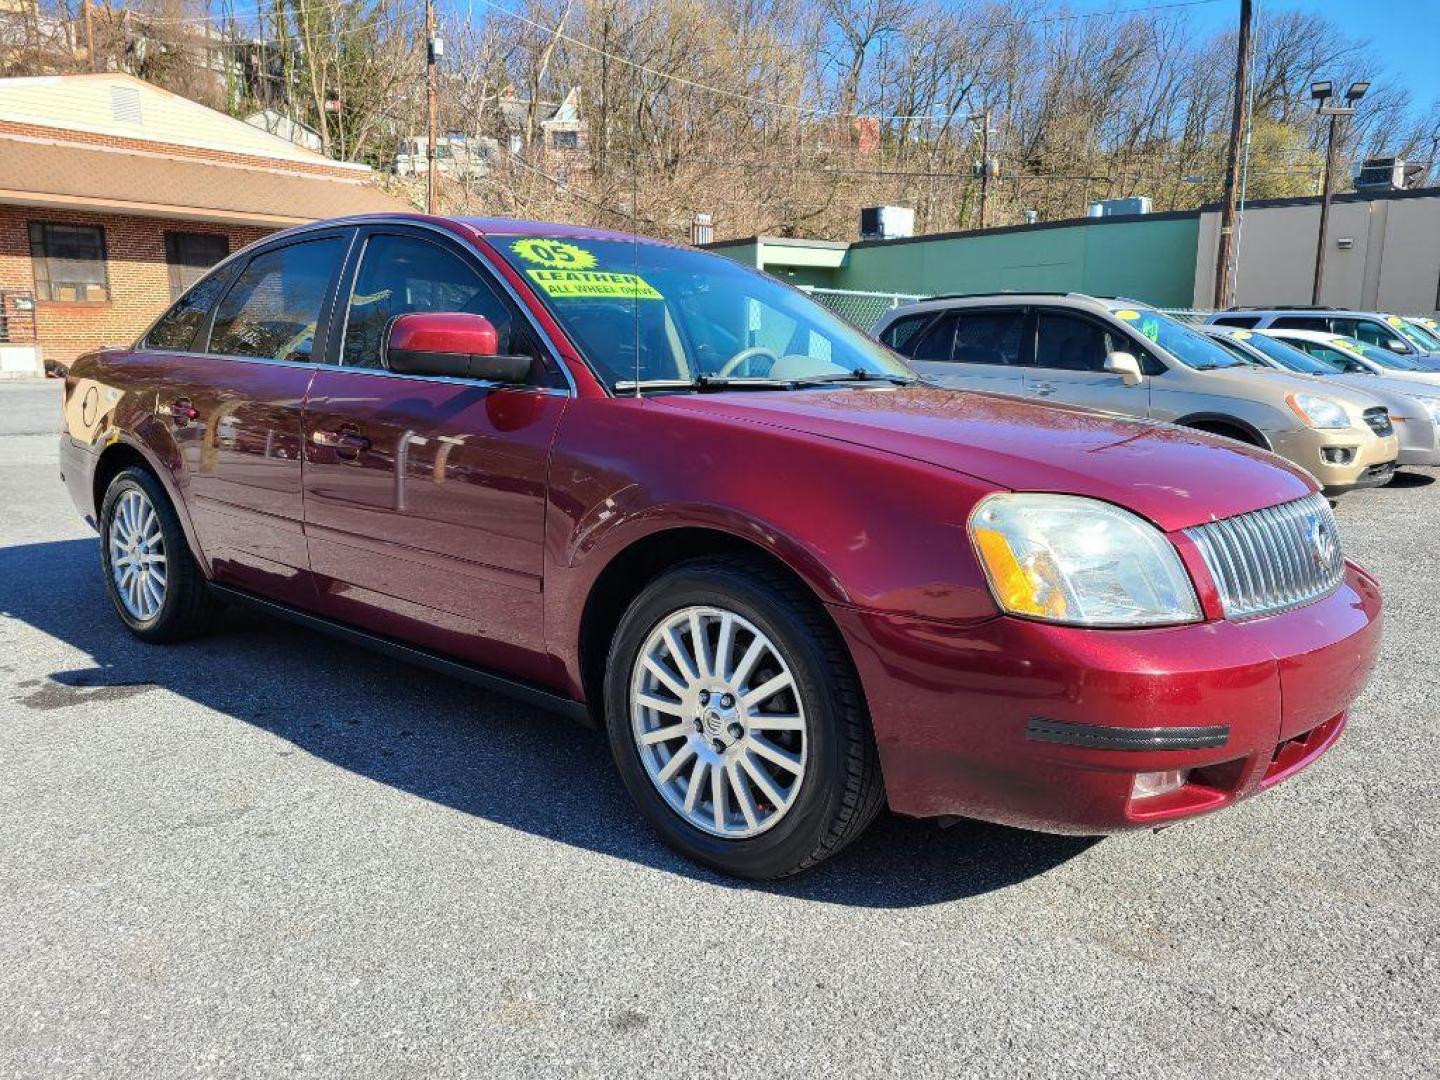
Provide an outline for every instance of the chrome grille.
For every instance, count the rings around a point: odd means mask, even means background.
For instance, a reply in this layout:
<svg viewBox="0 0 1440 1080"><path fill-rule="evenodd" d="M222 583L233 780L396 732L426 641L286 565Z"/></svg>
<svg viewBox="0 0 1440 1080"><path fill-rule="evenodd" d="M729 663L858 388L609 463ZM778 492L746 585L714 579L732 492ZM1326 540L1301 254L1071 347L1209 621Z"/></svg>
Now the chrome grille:
<svg viewBox="0 0 1440 1080"><path fill-rule="evenodd" d="M1186 534L1195 542L1217 586L1226 617L1240 619L1269 614L1306 604L1335 590L1344 575L1344 556L1335 519L1327 500L1319 493L1299 500L1187 529Z"/></svg>
<svg viewBox="0 0 1440 1080"><path fill-rule="evenodd" d="M1380 437L1387 437L1393 433L1393 426L1386 407L1372 407L1365 410L1363 416L1367 425Z"/></svg>

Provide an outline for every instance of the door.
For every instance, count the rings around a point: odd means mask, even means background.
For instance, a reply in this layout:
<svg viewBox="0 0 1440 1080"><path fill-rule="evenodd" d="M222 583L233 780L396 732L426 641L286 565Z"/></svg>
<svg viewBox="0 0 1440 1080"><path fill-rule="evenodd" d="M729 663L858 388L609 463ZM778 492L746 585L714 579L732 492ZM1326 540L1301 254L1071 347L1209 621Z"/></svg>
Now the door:
<svg viewBox="0 0 1440 1080"><path fill-rule="evenodd" d="M1127 416L1146 417L1150 411L1148 378L1135 386L1126 386L1122 377L1104 370L1104 361L1111 351L1136 351L1128 341L1096 319L1072 311L1055 308L1039 308L1035 318L1035 360L1026 375L1026 390L1033 397L1101 410Z"/></svg>
<svg viewBox="0 0 1440 1080"><path fill-rule="evenodd" d="M569 397L525 318L477 256L446 239L421 233L377 228L365 232L350 271L345 316L337 321L339 365L318 371L305 406L305 527L322 609L336 618L525 677L543 675L542 574L546 472L552 439ZM382 353L384 332L394 316L413 311L461 311L484 315L497 327L500 351L536 356L533 385L504 387L473 380L399 374L386 370Z"/></svg>
<svg viewBox="0 0 1440 1080"><path fill-rule="evenodd" d="M1023 394L1024 380L1026 311L1023 307L990 309L955 309L948 312L917 336L912 366L946 386L1014 395Z"/></svg>
<svg viewBox="0 0 1440 1080"><path fill-rule="evenodd" d="M189 297L220 284L225 288L206 326L200 327L187 354L168 353L171 370L157 401L160 422L170 426L181 455L180 481L200 544L218 580L283 599L308 599L294 594L308 576L308 558L303 532L301 412L305 394L323 347L323 313L344 258L351 231L341 230L261 250L236 274L232 268L199 284ZM166 340L166 320L161 320L146 342Z"/></svg>

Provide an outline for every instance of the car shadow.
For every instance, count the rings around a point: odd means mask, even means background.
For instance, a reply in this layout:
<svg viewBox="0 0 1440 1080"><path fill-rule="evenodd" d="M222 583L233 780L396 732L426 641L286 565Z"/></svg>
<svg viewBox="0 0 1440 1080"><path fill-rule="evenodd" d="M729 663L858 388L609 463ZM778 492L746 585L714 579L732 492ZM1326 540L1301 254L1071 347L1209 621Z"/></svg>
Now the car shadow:
<svg viewBox="0 0 1440 1080"><path fill-rule="evenodd" d="M841 905L899 908L953 901L1024 882L1084 852L1095 839L1049 836L964 820L950 829L885 813L854 848L807 874L767 885L738 882L700 869L663 846L634 810L612 766L602 736L559 717L262 615L232 610L212 636L175 646L149 646L128 635L113 612L100 576L97 540L83 539L0 548L0 616L16 619L87 654L92 663L9 686L18 707L43 712L97 701L143 709L143 696L160 688L268 731L322 760L422 798L526 832L725 887L753 889Z"/></svg>
<svg viewBox="0 0 1440 1080"><path fill-rule="evenodd" d="M1387 487L1396 488L1415 488L1427 486L1436 483L1436 476L1432 473L1422 473L1402 470L1394 473Z"/></svg>

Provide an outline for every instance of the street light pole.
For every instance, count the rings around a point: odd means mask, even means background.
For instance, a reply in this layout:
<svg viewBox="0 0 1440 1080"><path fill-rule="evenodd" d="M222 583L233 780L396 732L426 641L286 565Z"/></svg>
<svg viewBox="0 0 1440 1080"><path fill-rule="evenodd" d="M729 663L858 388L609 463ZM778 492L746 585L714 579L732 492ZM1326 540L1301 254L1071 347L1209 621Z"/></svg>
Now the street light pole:
<svg viewBox="0 0 1440 1080"><path fill-rule="evenodd" d="M1333 83L1329 81L1312 82L1311 97L1318 102L1318 113L1329 117L1327 144L1322 189L1321 207L1311 305L1320 306L1324 275L1336 145L1340 118L1354 115L1357 103L1368 91L1370 84L1367 80L1352 83L1345 96L1345 105L1326 105L1333 96Z"/></svg>
<svg viewBox="0 0 1440 1080"><path fill-rule="evenodd" d="M1332 198L1332 179L1339 115L1332 113L1329 117L1327 145L1323 174L1320 216L1311 303L1316 306L1320 305L1324 278L1325 260L1327 245L1329 216Z"/></svg>

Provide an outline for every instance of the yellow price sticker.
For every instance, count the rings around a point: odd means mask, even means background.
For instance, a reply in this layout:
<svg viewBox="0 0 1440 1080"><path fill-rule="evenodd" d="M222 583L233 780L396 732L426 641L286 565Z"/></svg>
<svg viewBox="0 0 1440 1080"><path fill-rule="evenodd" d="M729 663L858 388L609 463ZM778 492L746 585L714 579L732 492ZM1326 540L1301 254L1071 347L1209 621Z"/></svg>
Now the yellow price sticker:
<svg viewBox="0 0 1440 1080"><path fill-rule="evenodd" d="M548 295L556 299L613 298L655 300L663 299L662 295L638 274L550 269L527 269L527 275Z"/></svg>
<svg viewBox="0 0 1440 1080"><path fill-rule="evenodd" d="M544 238L529 238L516 241L510 248L524 261L550 268L581 270L591 269L597 265L597 259L593 253L575 244Z"/></svg>
<svg viewBox="0 0 1440 1080"><path fill-rule="evenodd" d="M1390 325L1400 329L1404 324L1404 320L1397 316L1391 316L1386 320Z"/></svg>
<svg viewBox="0 0 1440 1080"><path fill-rule="evenodd" d="M1253 337L1253 332L1246 330L1236 330L1231 335L1233 339L1243 341Z"/></svg>
<svg viewBox="0 0 1440 1080"><path fill-rule="evenodd" d="M1116 311L1116 317L1122 320L1129 321L1138 321L1141 317L1138 311L1127 309Z"/></svg>

